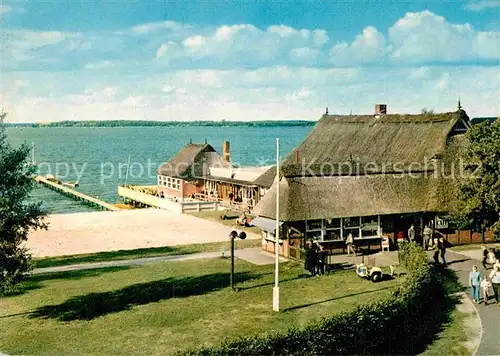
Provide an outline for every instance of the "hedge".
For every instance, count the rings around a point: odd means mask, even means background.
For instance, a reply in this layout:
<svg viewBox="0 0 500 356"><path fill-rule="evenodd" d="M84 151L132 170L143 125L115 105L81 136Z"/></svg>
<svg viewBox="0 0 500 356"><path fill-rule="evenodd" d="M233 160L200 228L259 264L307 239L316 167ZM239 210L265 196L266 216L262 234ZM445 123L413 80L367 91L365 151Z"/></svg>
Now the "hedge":
<svg viewBox="0 0 500 356"><path fill-rule="evenodd" d="M407 271L407 276L397 291L384 299L366 304L351 311L339 313L301 329L291 329L284 333L247 337L231 341L225 341L221 345L187 352L186 355L208 356L221 355L253 355L347 355L360 354L364 355L383 354L416 354L421 352L438 331L448 313L447 301L443 284L431 265L425 252L421 247L413 243L404 243L399 252L401 263Z"/></svg>

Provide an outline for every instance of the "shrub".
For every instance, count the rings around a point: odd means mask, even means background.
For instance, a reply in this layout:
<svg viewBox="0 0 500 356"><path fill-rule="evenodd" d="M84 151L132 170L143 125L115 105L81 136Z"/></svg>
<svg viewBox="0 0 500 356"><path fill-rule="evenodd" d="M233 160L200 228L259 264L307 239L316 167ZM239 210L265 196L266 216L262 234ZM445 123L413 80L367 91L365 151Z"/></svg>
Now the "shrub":
<svg viewBox="0 0 500 356"><path fill-rule="evenodd" d="M301 329L291 329L283 333L249 337L231 341L225 341L222 345L188 352L187 355L238 355L242 356L259 355L334 355L361 354L365 355L382 354L415 354L423 351L422 349L439 330L447 310L447 305L443 285L429 263L425 250L413 243L404 243L400 249L400 259L407 272L407 276L399 289L390 296L378 301L360 306L352 311L339 313Z"/></svg>

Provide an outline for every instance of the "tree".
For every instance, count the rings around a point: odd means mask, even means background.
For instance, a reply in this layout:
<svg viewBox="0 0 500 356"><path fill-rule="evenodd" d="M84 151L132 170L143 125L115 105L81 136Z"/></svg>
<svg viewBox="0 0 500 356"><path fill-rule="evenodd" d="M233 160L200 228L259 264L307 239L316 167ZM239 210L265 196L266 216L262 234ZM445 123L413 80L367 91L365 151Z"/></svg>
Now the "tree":
<svg viewBox="0 0 500 356"><path fill-rule="evenodd" d="M425 108L421 109L421 114L424 115L432 115L434 114L434 110L432 109Z"/></svg>
<svg viewBox="0 0 500 356"><path fill-rule="evenodd" d="M7 141L4 124L0 124L0 295L11 292L15 287L32 268L31 257L28 250L24 245L31 230L48 227L43 220L45 215L40 203L29 202L28 198L35 183L31 176L34 172L35 167L28 164L28 158L30 150L29 146L25 144L18 148L11 147Z"/></svg>
<svg viewBox="0 0 500 356"><path fill-rule="evenodd" d="M485 122L474 126L467 132L468 144L464 159L466 164L465 166L467 174L460 178L458 214L458 220L471 222L475 221L480 226L483 233L483 243L484 241L484 230L491 227L497 236L500 228L500 119L492 123Z"/></svg>

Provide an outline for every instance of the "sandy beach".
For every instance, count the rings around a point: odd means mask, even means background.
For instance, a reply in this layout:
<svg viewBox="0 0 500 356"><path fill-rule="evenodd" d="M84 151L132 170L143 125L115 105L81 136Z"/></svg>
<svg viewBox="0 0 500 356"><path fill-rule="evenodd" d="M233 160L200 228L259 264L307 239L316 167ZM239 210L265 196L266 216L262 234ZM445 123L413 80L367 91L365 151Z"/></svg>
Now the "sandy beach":
<svg viewBox="0 0 500 356"><path fill-rule="evenodd" d="M34 231L30 234L27 245L34 257L55 256L108 251L202 243L209 242L228 241L228 235L232 229L221 224L191 216L157 209L140 209L127 211L111 212L93 212L49 215L46 220L50 223L49 230ZM248 234L248 238L257 239L261 237L256 234Z"/></svg>

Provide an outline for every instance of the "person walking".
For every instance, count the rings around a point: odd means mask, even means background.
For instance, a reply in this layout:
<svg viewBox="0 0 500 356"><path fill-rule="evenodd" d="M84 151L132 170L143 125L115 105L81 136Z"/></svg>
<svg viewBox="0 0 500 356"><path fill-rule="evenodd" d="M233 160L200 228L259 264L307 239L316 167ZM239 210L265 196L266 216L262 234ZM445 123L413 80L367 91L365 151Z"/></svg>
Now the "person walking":
<svg viewBox="0 0 500 356"><path fill-rule="evenodd" d="M351 250L355 257L356 253L353 247L354 241L354 239L352 233L349 233L345 241L346 246L347 250L347 257L348 255L349 257Z"/></svg>
<svg viewBox="0 0 500 356"><path fill-rule="evenodd" d="M324 275L325 273L325 264L326 254L322 245L320 244L318 244L317 257L317 274L320 275Z"/></svg>
<svg viewBox="0 0 500 356"><path fill-rule="evenodd" d="M445 257L446 251L446 242L442 236L438 241L438 247L442 261L443 266L445 266L447 265Z"/></svg>
<svg viewBox="0 0 500 356"><path fill-rule="evenodd" d="M439 263L439 255L440 251L437 237L433 243L432 242L433 251L434 249L433 259L436 265L440 264Z"/></svg>
<svg viewBox="0 0 500 356"><path fill-rule="evenodd" d="M410 228L408 230L408 238L410 242L414 242L415 238L415 229L413 224L411 224Z"/></svg>
<svg viewBox="0 0 500 356"><path fill-rule="evenodd" d="M496 302L499 307L500 305L500 267L499 265L495 265L489 276L489 278L491 281L493 291L495 299Z"/></svg>
<svg viewBox="0 0 500 356"><path fill-rule="evenodd" d="M487 248L483 245L482 247L481 245L482 253L482 263L483 267L487 270L488 268L487 266L488 262L488 258L489 252Z"/></svg>
<svg viewBox="0 0 500 356"><path fill-rule="evenodd" d="M472 298L474 302L479 303L480 297L481 274L478 270L478 266L474 265L472 270L469 275L469 285L471 288L471 292Z"/></svg>
<svg viewBox="0 0 500 356"><path fill-rule="evenodd" d="M482 281L481 282L481 288L483 297L483 301L486 306L489 295L489 289L490 289L492 285L490 281L488 280L486 276L484 276Z"/></svg>
<svg viewBox="0 0 500 356"><path fill-rule="evenodd" d="M316 275L317 255L317 248L315 243L312 243L307 251L307 269L313 277Z"/></svg>
<svg viewBox="0 0 500 356"><path fill-rule="evenodd" d="M429 247L429 243L431 242L432 244L431 240L433 232L430 226L426 225L423 231L423 246L426 251Z"/></svg>

